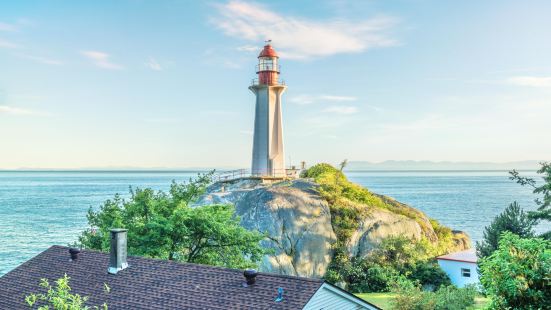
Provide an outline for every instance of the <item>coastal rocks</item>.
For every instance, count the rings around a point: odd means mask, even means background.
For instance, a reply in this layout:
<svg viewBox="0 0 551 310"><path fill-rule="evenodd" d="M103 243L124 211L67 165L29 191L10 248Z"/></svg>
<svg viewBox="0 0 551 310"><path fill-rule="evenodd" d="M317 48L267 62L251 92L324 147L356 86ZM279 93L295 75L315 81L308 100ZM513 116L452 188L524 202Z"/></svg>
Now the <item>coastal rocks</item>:
<svg viewBox="0 0 551 310"><path fill-rule="evenodd" d="M294 182L286 186L275 186L257 189L249 192L236 202L236 214L241 217L241 223L245 228L254 229L267 234L268 239L263 242L263 246L273 251L272 255L265 256L261 264L260 270L282 274L312 277L320 277L324 275L332 257L331 244L335 242L336 238L331 225L331 217L328 204L311 188L316 185L311 183Z"/></svg>
<svg viewBox="0 0 551 310"><path fill-rule="evenodd" d="M368 216L363 219L358 228L352 235L348 245L348 249L351 256L360 257L364 257L380 243L383 239L394 236L405 236L419 241L423 235L422 227L414 220L382 209L375 209L370 212Z"/></svg>
<svg viewBox="0 0 551 310"><path fill-rule="evenodd" d="M209 187L206 193L194 205L202 205L220 203L230 203L235 205L236 215L240 217L242 226L251 230L256 230L266 234L267 238L261 244L271 252L264 257L260 265L260 271L308 277L323 277L333 257L333 248L336 238L332 224L330 207L325 199L318 194L318 184L306 179L280 182L273 184L265 184L257 179L239 179L230 181L218 182ZM369 209L348 241L347 248L350 256L365 257L384 239L393 236L406 236L418 240L424 237L431 241L436 242L438 238L428 217L420 211L386 196L376 195L384 201L386 209L365 205ZM450 251L457 251L470 248L470 240L466 234L454 230L452 236L454 246Z"/></svg>

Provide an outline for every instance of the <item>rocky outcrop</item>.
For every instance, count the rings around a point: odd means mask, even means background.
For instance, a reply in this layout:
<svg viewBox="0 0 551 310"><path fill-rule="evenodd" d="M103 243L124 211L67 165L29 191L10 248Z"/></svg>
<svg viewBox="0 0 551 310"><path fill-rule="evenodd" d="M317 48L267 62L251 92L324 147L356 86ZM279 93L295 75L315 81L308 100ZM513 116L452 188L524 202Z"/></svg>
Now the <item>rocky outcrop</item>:
<svg viewBox="0 0 551 310"><path fill-rule="evenodd" d="M233 203L236 208L236 215L240 217L242 226L248 229L257 230L266 234L267 238L261 244L272 252L265 256L260 267L261 271L274 272L281 274L311 277L323 277L333 256L333 244L337 241L332 225L330 208L326 200L318 194L318 184L305 179L289 181L268 185L254 179L240 179L229 182L219 182L209 187L206 194L200 198L196 205L202 205L216 203ZM347 247L350 255L364 257L384 239L391 236L405 235L417 240L425 237L432 241L436 241L437 237L427 216L419 210L412 208L389 197L378 195L384 201L388 209L365 207L370 208L349 240ZM464 233L454 233L455 249L470 248L470 241Z"/></svg>
<svg viewBox="0 0 551 310"><path fill-rule="evenodd" d="M424 234L420 226L416 221L405 216L396 214L384 209L374 209L361 222L358 229L351 236L348 246L349 253L353 256L364 257L384 239L393 236L406 236L419 241Z"/></svg>

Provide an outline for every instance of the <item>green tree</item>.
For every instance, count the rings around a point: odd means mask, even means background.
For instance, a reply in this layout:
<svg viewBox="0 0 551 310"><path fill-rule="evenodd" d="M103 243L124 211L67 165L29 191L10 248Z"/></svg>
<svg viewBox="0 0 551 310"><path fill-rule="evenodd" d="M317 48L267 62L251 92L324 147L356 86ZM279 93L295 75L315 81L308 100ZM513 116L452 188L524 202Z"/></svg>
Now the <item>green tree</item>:
<svg viewBox="0 0 551 310"><path fill-rule="evenodd" d="M31 309L35 308L39 310L87 310L94 309L98 310L101 309L106 310L109 308L105 302L101 307L96 306L92 307L87 306L88 297L83 297L78 294L72 294L69 284L69 277L65 274L63 277L55 281L55 286L52 286L47 279L41 279L39 286L48 291L45 293L37 293L39 294L32 293L26 296L25 300ZM109 287L104 283L104 289L105 293L109 293Z"/></svg>
<svg viewBox="0 0 551 310"><path fill-rule="evenodd" d="M212 172L180 184L173 182L169 192L155 191L149 188L132 190L130 199L126 200L117 195L113 200L107 200L97 211L90 209L87 217L91 228L80 236L79 241L82 247L106 251L110 249L110 229L114 227L128 228L128 252L133 255L236 268L254 267L265 252L259 242L265 237L258 232L248 230L240 226L240 219L234 215L234 207L230 205L212 205L196 207L191 206L205 191L211 180Z"/></svg>
<svg viewBox="0 0 551 310"><path fill-rule="evenodd" d="M498 247L499 239L503 232L508 231L520 236L521 237L534 237L534 232L533 228L537 224L537 220L530 217L521 209L517 202L514 202L507 207L502 213L495 217L491 224L485 228L483 235L484 237L482 241L476 243L477 254L479 258L483 258L492 254Z"/></svg>
<svg viewBox="0 0 551 310"><path fill-rule="evenodd" d="M543 183L539 186L534 178L524 177L521 176L518 171L514 170L510 172L510 178L523 186L528 186L533 188L533 193L541 197L536 198L535 202L538 207L537 211L530 211L528 215L535 219L551 222L551 162L541 162L541 168L536 172L542 175ZM551 230L543 234L542 237L551 240Z"/></svg>
<svg viewBox="0 0 551 310"><path fill-rule="evenodd" d="M551 242L541 238L522 238L509 232L504 232L500 239L498 248L494 253L480 261L479 265L481 273L480 279L481 283L492 300L490 309L551 309Z"/></svg>
<svg viewBox="0 0 551 310"><path fill-rule="evenodd" d="M348 165L348 159L344 159L339 165L341 173L342 171L343 173L344 168Z"/></svg>

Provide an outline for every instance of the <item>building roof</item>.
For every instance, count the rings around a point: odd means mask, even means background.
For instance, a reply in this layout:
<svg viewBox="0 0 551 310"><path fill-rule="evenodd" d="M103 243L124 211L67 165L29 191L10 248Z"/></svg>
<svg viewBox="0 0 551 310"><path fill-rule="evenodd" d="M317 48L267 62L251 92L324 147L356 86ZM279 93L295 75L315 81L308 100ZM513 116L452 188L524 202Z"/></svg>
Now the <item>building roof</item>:
<svg viewBox="0 0 551 310"><path fill-rule="evenodd" d="M263 49L259 55L258 57L278 57L278 56L276 52L272 47L270 44L266 44Z"/></svg>
<svg viewBox="0 0 551 310"><path fill-rule="evenodd" d="M37 293L41 291L39 284L41 278L49 279L50 283L66 274L70 277L69 283L74 293L89 297L89 305L99 305L106 302L110 310L121 309L249 309L302 309L319 288L324 284L323 280L263 273L258 273L255 284L247 287L243 285L245 281L243 271L218 267L138 257L128 257L129 267L113 275L106 273L109 262L109 254L95 251L83 250L76 261L70 261L69 248L61 246L53 246L0 278L0 309L29 309L23 298L30 293ZM275 302L279 287L284 289L283 302ZM105 294L104 283L110 287L110 292Z"/></svg>
<svg viewBox="0 0 551 310"><path fill-rule="evenodd" d="M470 249L462 251L452 253L445 255L443 255L436 258L439 260L446 260L464 262L473 263L477 263L478 258L474 249Z"/></svg>

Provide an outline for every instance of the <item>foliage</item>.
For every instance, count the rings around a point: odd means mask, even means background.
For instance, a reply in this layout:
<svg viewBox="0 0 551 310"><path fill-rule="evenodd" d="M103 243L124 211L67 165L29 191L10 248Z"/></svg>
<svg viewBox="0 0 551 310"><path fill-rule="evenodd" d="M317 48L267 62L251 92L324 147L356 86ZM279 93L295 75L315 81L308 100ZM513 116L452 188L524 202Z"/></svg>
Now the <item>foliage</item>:
<svg viewBox="0 0 551 310"><path fill-rule="evenodd" d="M452 285L442 286L435 292L423 291L420 285L413 282L401 279L396 284L392 290L397 295L391 303L392 309L401 310L464 310L474 305L477 292L475 288L471 286L463 288L458 288Z"/></svg>
<svg viewBox="0 0 551 310"><path fill-rule="evenodd" d="M399 310L434 310L436 302L435 297L432 293L423 291L419 285L416 285L410 281L404 280L396 282L392 290L396 295L394 299L391 303L392 309Z"/></svg>
<svg viewBox="0 0 551 310"><path fill-rule="evenodd" d="M424 285L431 285L436 287L449 283L449 279L436 263L429 260L433 257L447 252L452 244L453 233L450 229L440 225L435 219L428 223L421 212L387 197L376 195L360 185L349 182L342 171L347 163L346 159L341 164L339 169L324 163L316 165L303 172L302 177L311 178L319 185L319 192L329 204L332 218L332 225L338 240L334 245L334 256L325 275L326 280L333 283L348 282L350 291L359 292L388 291L393 279L399 275L404 275L409 279L418 280ZM366 258L351 258L348 254L347 245L352 235L358 228L362 220L374 208L385 209L397 214L416 220L425 232L434 230L439 241L434 244L425 238L418 241L403 237L390 238L386 240Z"/></svg>
<svg viewBox="0 0 551 310"><path fill-rule="evenodd" d="M505 210L494 219L490 225L486 227L483 233L484 237L482 241L476 243L477 254L479 258L483 258L492 254L498 247L499 239L502 233L506 231L511 232L522 237L534 237L533 227L537 224L537 220L529 217L520 207L516 201L508 206Z"/></svg>
<svg viewBox="0 0 551 310"><path fill-rule="evenodd" d="M131 198L127 201L117 195L113 200L107 200L98 211L90 209L88 213L88 222L92 228L81 235L79 241L82 247L106 251L110 248L110 229L115 227L128 229L128 252L134 255L235 268L254 267L264 253L259 243L264 237L260 233L247 230L240 226L238 217L234 217L234 207L229 205L214 205L195 207L190 207L205 191L211 180L212 172L182 184L172 183L169 193L147 189L130 190Z"/></svg>
<svg viewBox="0 0 551 310"><path fill-rule="evenodd" d="M80 296L79 294L72 294L69 284L69 277L65 274L63 277L55 281L55 286L52 286L47 279L41 279L40 286L48 292L38 294L32 293L26 296L25 300L32 310L36 305L38 310L78 310L101 309L106 310L109 308L105 302L101 307L96 306L90 307L85 305L89 298ZM109 293L109 287L104 283L106 293Z"/></svg>
<svg viewBox="0 0 551 310"><path fill-rule="evenodd" d="M543 182L544 183L538 186L535 179L521 176L518 171L514 170L510 173L510 179L515 181L522 186L528 186L533 188L533 193L542 196L535 199L535 202L538 207L537 211L530 211L529 216L537 220L542 220L551 222L551 162L541 162L541 168L536 172L542 175ZM551 240L551 230L541 236L545 238Z"/></svg>
<svg viewBox="0 0 551 310"><path fill-rule="evenodd" d="M434 249L429 242L416 242L408 238L403 237L391 237L384 240L379 247L375 249L365 258L353 258L348 261L340 261L340 270L339 274L341 278L335 279L335 273L331 273L325 278L331 282L337 282L344 281L349 284L348 289L353 292L380 292L389 291L399 277L412 281L416 281L422 285L437 288L443 285L449 285L450 281L448 277L432 258Z"/></svg>
<svg viewBox="0 0 551 310"><path fill-rule="evenodd" d="M482 259L479 265L481 273L480 281L492 299L490 309L542 309L544 305L551 306L551 242L540 238L522 238L510 232L506 232L501 235L498 249L488 257Z"/></svg>

